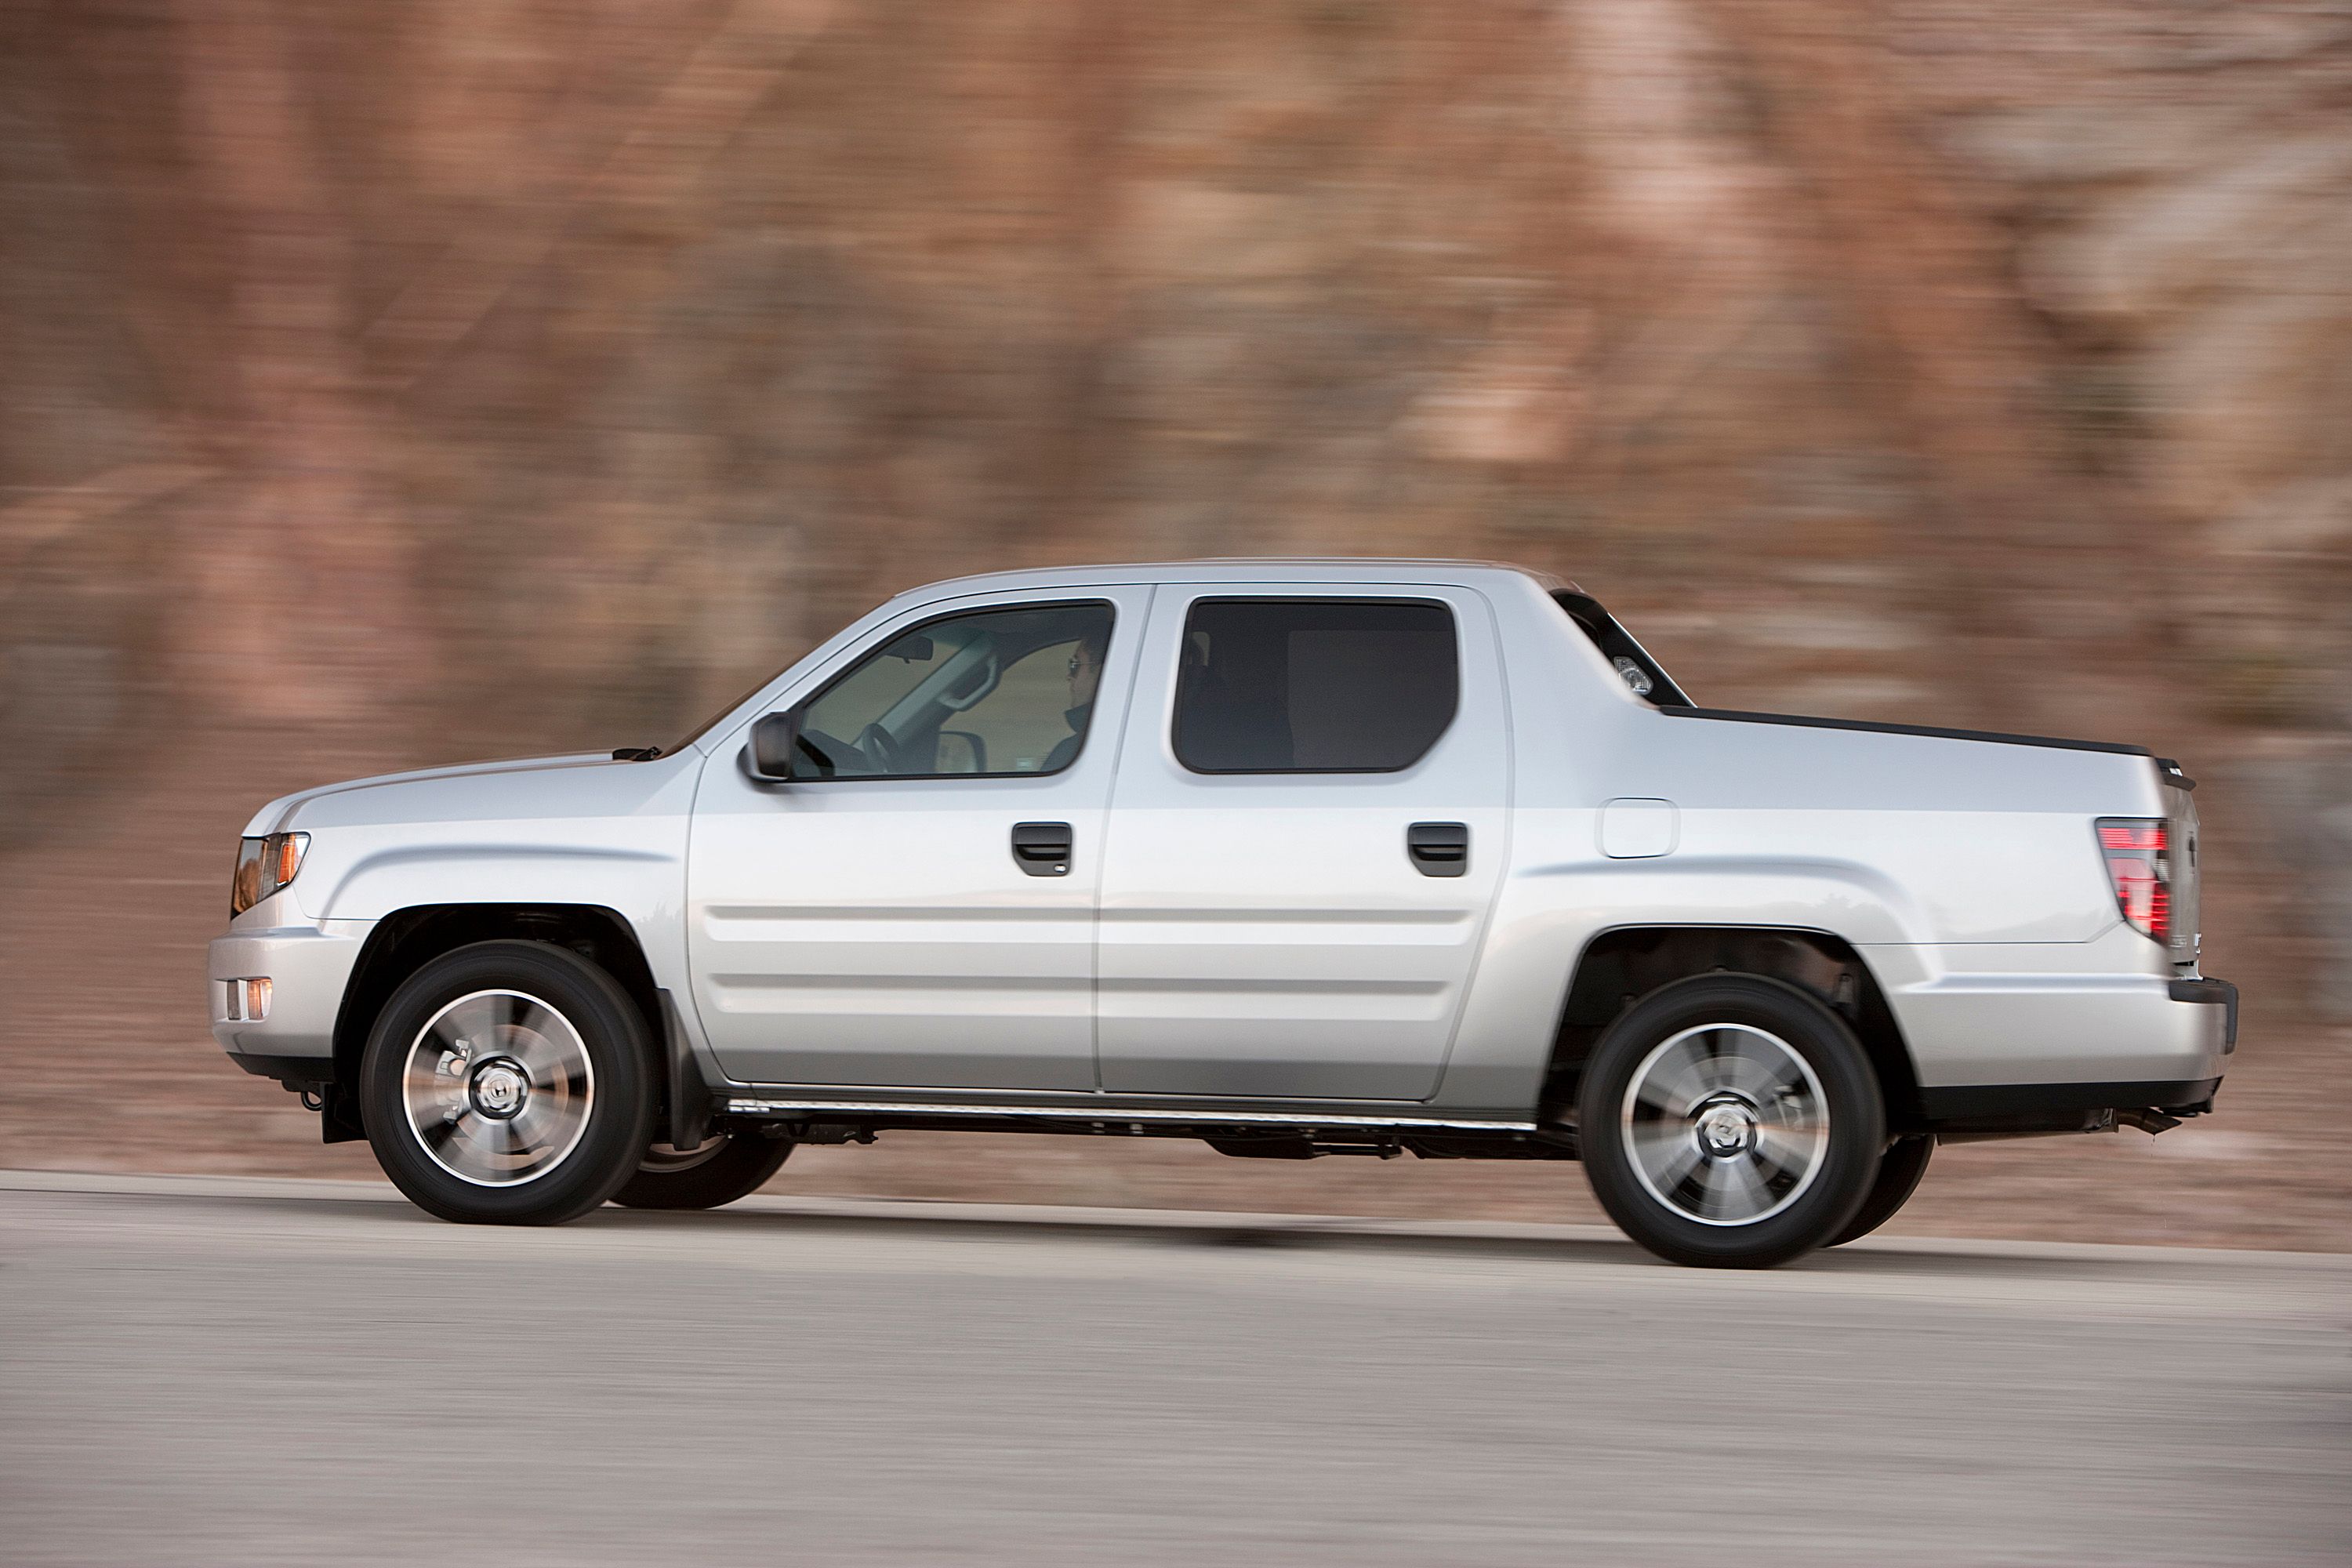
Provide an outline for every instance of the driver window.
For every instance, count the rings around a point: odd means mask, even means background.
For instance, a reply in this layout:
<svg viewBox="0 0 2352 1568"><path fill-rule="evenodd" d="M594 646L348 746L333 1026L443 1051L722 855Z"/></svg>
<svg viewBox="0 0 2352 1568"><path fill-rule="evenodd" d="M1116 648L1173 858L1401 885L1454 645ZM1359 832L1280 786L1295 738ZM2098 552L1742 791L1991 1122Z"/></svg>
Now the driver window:
<svg viewBox="0 0 2352 1568"><path fill-rule="evenodd" d="M976 612L928 622L897 637L838 679L802 709L795 776L900 778L1050 773L1068 766L1085 742L1112 623L1111 605L1097 601Z"/></svg>

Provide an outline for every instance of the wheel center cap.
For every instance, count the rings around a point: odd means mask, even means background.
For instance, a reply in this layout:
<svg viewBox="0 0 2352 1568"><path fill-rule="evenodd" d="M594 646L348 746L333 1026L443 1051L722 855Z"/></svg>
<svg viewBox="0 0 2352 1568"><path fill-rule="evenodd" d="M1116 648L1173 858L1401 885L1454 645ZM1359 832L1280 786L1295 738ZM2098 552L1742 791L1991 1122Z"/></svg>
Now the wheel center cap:
<svg viewBox="0 0 2352 1568"><path fill-rule="evenodd" d="M518 1064L509 1059L494 1058L477 1066L468 1083L468 1095L473 1107L480 1115L498 1120L510 1119L521 1110L530 1092L530 1080Z"/></svg>
<svg viewBox="0 0 2352 1568"><path fill-rule="evenodd" d="M1703 1108L1695 1120L1695 1132L1700 1147L1707 1156L1721 1159L1744 1154L1754 1147L1756 1117L1746 1106L1735 1102L1718 1101Z"/></svg>

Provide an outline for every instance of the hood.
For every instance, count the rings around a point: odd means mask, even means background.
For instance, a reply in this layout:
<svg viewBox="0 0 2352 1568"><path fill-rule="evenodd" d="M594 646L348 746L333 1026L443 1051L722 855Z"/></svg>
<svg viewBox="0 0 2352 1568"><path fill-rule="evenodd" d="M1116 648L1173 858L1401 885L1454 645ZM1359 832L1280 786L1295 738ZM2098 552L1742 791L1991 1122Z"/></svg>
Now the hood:
<svg viewBox="0 0 2352 1568"><path fill-rule="evenodd" d="M391 805L390 800L340 800L335 797L365 796L373 792L397 791L414 795L415 786L447 781L493 780L508 775L548 774L589 770L640 770L646 763L616 761L607 752L596 752L503 760L402 772L341 782L284 795L265 805L249 821L243 833L249 837L320 824L322 819L337 822L374 820L371 805ZM491 793L507 794L512 790L493 788Z"/></svg>

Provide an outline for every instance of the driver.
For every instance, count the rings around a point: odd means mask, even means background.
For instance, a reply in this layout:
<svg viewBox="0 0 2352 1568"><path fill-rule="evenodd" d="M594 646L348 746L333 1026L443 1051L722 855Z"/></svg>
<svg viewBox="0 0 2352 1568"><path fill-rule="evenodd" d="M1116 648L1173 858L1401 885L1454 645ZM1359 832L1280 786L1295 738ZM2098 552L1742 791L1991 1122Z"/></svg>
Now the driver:
<svg viewBox="0 0 2352 1568"><path fill-rule="evenodd" d="M1074 644L1067 668L1071 702L1064 716L1073 733L1059 742L1047 756L1040 772L1053 773L1067 765L1076 755L1084 739L1087 719L1099 685L1104 652L1102 639L1090 636Z"/></svg>

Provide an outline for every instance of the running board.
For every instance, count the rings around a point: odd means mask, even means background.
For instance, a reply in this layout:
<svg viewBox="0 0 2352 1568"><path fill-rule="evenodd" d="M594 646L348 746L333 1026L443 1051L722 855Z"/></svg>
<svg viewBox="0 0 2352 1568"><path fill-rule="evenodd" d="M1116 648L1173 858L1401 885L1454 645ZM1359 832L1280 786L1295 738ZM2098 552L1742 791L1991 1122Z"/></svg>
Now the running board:
<svg viewBox="0 0 2352 1568"><path fill-rule="evenodd" d="M725 1114L743 1116L824 1116L848 1120L863 1115L1051 1120L1091 1123L1195 1124L1364 1129L1397 1131L1451 1131L1534 1132L1542 1130L1533 1121L1258 1111L1192 1110L1052 1105L985 1105L952 1102L893 1102L730 1098L724 1101Z"/></svg>

